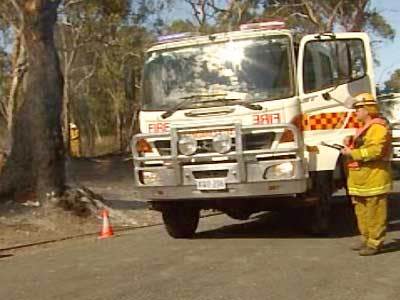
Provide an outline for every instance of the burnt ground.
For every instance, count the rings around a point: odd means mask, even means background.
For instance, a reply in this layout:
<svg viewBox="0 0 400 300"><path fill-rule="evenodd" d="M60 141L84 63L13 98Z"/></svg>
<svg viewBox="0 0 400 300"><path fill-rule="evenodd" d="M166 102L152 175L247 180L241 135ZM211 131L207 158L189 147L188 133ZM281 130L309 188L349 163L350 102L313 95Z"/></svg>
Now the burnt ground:
<svg viewBox="0 0 400 300"><path fill-rule="evenodd" d="M128 156L105 156L100 158L80 159L74 159L68 163L68 174L71 181L69 185L74 186L78 183L90 189L104 198L104 203L111 208L110 220L115 230L122 229L128 227L139 227L161 223L161 218L158 212L148 210L147 204L143 201L132 199L132 162ZM101 230L102 220L99 214L86 217L76 216L74 212L65 211L61 208L36 206L35 203L24 203L31 204L27 206L7 198L0 206L0 249L21 245L88 234L96 234Z"/></svg>

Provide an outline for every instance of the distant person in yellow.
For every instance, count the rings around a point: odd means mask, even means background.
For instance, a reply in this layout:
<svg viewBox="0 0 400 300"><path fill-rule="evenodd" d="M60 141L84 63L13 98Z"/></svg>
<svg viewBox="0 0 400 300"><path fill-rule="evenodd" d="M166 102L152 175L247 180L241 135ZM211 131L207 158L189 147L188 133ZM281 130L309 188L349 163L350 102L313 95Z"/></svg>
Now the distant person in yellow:
<svg viewBox="0 0 400 300"><path fill-rule="evenodd" d="M73 157L78 157L81 155L80 150L80 135L78 127L73 123L71 123L69 124L70 130L70 155Z"/></svg>
<svg viewBox="0 0 400 300"><path fill-rule="evenodd" d="M359 251L360 256L368 256L377 254L382 248L386 232L387 222L387 195L391 189L392 185L392 181L390 169L391 137L387 122L380 117L377 104L373 96L367 93L356 96L354 107L356 110L357 119L362 122L363 127L358 130L355 136L351 137L345 139L345 148L341 150L341 153L348 158L348 193L351 195L355 210L359 230L361 234L361 242L353 246L352 250Z"/></svg>

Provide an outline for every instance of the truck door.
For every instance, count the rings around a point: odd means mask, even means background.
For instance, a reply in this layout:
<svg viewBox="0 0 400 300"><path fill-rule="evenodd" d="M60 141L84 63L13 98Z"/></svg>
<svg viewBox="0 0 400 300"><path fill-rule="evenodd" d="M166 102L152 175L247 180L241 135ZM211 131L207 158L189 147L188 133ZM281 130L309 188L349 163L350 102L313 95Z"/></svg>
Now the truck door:
<svg viewBox="0 0 400 300"><path fill-rule="evenodd" d="M299 50L298 69L299 96L301 104L303 120L304 140L307 145L316 145L322 142L335 143L341 143L344 137L352 133L359 126L351 108L353 98L358 94L368 92L375 95L375 88L373 70L373 63L369 38L365 33L340 33L338 34L306 35L301 41ZM333 156L337 158L338 154L335 150L323 149L324 155L332 155L328 158L316 155L309 161L311 170L327 170L334 169L336 162Z"/></svg>

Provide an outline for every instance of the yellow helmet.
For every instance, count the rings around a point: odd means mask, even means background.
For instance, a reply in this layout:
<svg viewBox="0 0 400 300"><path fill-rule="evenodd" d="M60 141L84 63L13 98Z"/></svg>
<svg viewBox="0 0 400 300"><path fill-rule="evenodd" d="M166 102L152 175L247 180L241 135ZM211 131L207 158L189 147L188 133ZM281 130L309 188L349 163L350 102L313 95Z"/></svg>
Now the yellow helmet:
<svg viewBox="0 0 400 300"><path fill-rule="evenodd" d="M376 106L377 104L377 103L373 95L369 93L361 93L354 98L355 100L353 107L355 108L367 106Z"/></svg>

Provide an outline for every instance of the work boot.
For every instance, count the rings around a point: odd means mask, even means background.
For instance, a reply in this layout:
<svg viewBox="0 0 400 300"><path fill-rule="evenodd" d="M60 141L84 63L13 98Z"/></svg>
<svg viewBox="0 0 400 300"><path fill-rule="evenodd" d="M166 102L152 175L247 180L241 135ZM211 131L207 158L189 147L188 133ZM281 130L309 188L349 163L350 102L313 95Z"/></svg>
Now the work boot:
<svg viewBox="0 0 400 300"><path fill-rule="evenodd" d="M372 256L377 254L378 252L379 254L379 249L377 249L369 247L366 247L364 248L359 251L359 255L362 256Z"/></svg>
<svg viewBox="0 0 400 300"><path fill-rule="evenodd" d="M367 247L365 242L361 241L360 241L356 243L349 248L354 251L359 251Z"/></svg>

